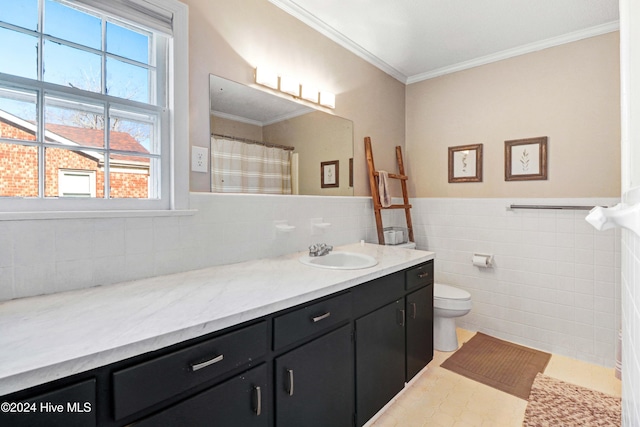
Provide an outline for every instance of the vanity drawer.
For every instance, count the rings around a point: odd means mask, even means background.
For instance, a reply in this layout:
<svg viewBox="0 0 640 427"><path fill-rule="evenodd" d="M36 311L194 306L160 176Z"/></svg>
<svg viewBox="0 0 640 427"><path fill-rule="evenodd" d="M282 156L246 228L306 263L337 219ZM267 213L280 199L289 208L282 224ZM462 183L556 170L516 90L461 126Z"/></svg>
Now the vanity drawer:
<svg viewBox="0 0 640 427"><path fill-rule="evenodd" d="M267 323L263 321L256 324L203 342L113 373L114 413L115 419L121 419L138 411L167 399L243 365L247 364L264 355L267 350Z"/></svg>
<svg viewBox="0 0 640 427"><path fill-rule="evenodd" d="M348 292L341 295L330 298L296 310L292 312L279 316L274 319L274 350L282 348L306 337L322 331L347 320L351 318L351 296Z"/></svg>
<svg viewBox="0 0 640 427"><path fill-rule="evenodd" d="M362 316L399 299L404 295L405 279L405 274L403 270L371 281L358 286L353 289L354 317L357 318Z"/></svg>
<svg viewBox="0 0 640 427"><path fill-rule="evenodd" d="M410 290L418 287L427 285L433 283L434 277L434 265L433 261L429 261L429 262L413 268L406 270L405 275L406 290Z"/></svg>

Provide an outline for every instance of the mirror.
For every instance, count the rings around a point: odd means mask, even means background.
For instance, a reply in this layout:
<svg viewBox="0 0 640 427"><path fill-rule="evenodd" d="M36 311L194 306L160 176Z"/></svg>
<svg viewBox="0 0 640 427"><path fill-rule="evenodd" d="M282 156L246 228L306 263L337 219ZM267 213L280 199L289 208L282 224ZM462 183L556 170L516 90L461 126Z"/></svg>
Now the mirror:
<svg viewBox="0 0 640 427"><path fill-rule="evenodd" d="M275 193L269 189L261 190L253 186L249 189L232 186L228 189L219 184L224 180L221 163L214 159L233 155L219 154L220 140L233 141L256 146L285 147L291 162L291 194L341 196L353 196L352 170L353 148L353 123L349 120L324 112L267 91L254 88L210 74L210 126L212 159L211 163L212 191L219 192Z"/></svg>

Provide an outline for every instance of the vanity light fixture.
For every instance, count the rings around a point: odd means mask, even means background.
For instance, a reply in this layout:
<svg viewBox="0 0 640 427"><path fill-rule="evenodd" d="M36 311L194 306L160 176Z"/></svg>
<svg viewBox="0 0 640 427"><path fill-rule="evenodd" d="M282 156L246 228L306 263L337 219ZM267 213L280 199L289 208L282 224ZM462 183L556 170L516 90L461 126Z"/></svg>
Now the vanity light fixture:
<svg viewBox="0 0 640 427"><path fill-rule="evenodd" d="M335 109L335 94L330 92L322 91L318 90L315 86L302 84L295 80L287 76L282 76L266 68L258 67L255 70L255 82L263 86L291 95L296 98L305 100L328 108Z"/></svg>
<svg viewBox="0 0 640 427"><path fill-rule="evenodd" d="M308 85L302 85L301 88L301 98L310 101L314 103L319 103L319 91L316 87Z"/></svg>
<svg viewBox="0 0 640 427"><path fill-rule="evenodd" d="M329 92L324 91L320 92L319 104L329 108L335 109L335 94L334 94L330 92Z"/></svg>
<svg viewBox="0 0 640 427"><path fill-rule="evenodd" d="M277 73L267 69L263 68L256 68L255 76L255 80L258 84L269 87L273 89L278 89L278 85L279 79Z"/></svg>
<svg viewBox="0 0 640 427"><path fill-rule="evenodd" d="M300 96L300 84L296 80L291 78L287 76L280 76L280 91L298 97Z"/></svg>

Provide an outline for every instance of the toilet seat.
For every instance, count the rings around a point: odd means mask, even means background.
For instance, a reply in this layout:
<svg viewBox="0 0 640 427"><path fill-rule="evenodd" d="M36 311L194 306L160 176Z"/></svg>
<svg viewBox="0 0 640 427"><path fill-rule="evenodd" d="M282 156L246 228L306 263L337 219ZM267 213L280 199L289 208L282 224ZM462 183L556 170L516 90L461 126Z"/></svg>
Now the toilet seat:
<svg viewBox="0 0 640 427"><path fill-rule="evenodd" d="M443 309L458 310L467 310L471 308L471 297L470 293L461 289L438 283L434 283L434 307Z"/></svg>

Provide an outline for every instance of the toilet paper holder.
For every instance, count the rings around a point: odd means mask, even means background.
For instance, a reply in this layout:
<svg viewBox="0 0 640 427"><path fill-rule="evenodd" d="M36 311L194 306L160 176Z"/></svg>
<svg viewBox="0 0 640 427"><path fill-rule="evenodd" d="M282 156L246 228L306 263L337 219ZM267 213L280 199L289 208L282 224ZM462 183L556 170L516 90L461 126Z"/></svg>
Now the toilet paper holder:
<svg viewBox="0 0 640 427"><path fill-rule="evenodd" d="M493 255L489 254L486 254L474 253L472 259L472 261L473 265L482 268L486 268L493 267Z"/></svg>

